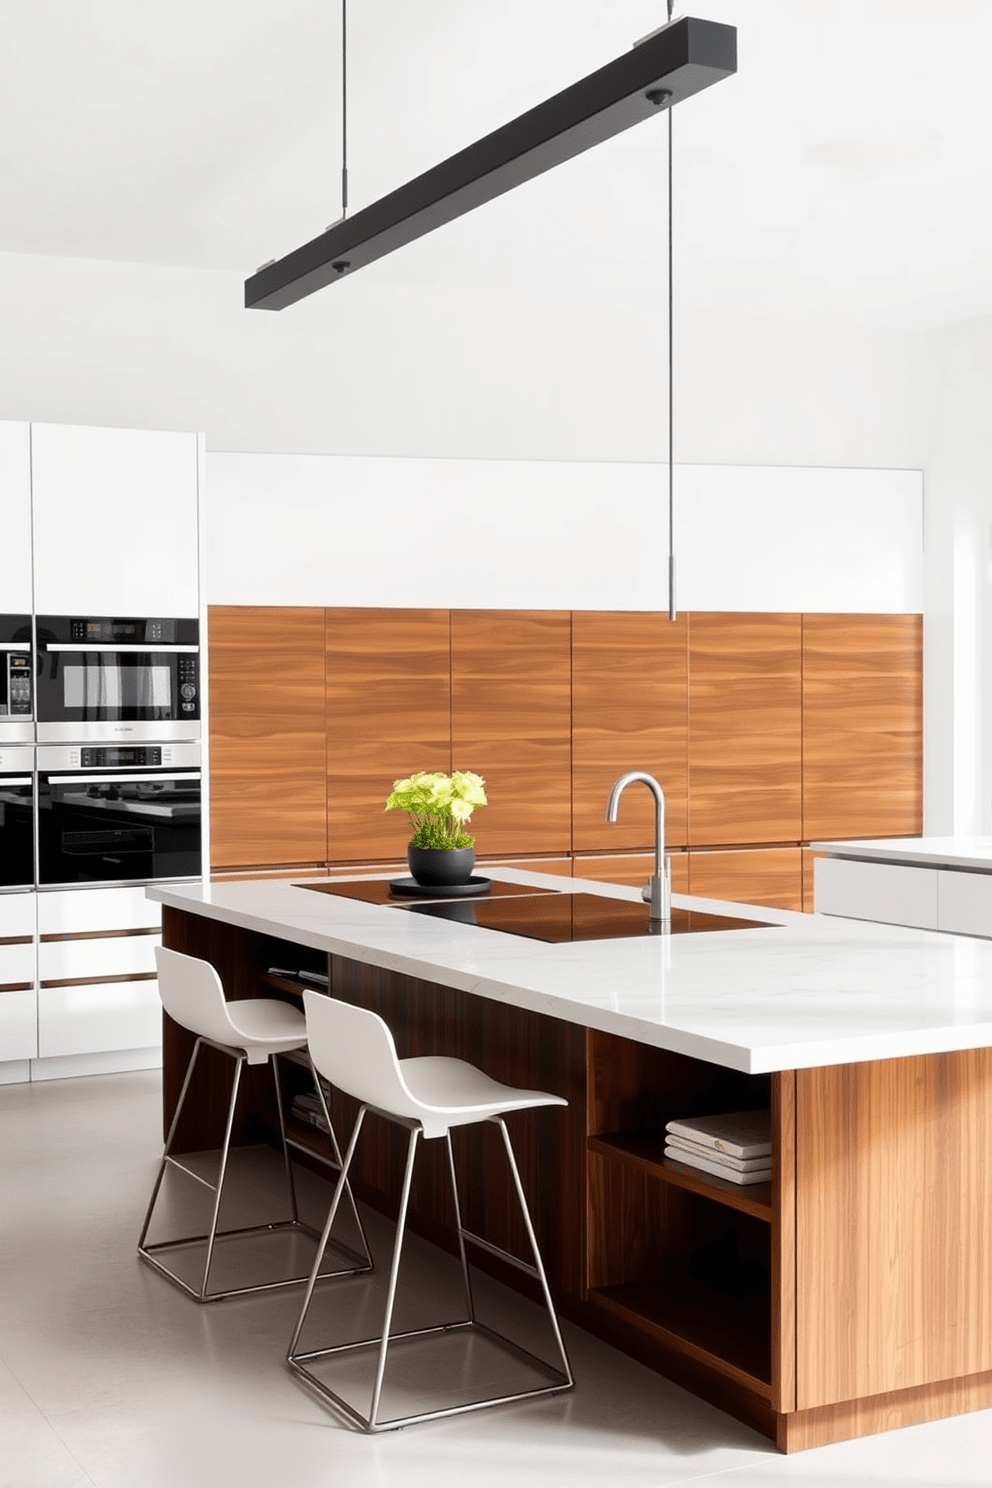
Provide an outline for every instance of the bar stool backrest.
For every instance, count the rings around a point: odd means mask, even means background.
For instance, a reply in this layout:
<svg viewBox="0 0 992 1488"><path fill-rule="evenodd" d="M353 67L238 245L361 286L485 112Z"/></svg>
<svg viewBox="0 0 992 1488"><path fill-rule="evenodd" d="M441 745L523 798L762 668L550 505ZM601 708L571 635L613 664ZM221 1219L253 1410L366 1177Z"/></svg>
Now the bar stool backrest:
<svg viewBox="0 0 992 1488"><path fill-rule="evenodd" d="M173 1020L194 1034L228 1045L240 1046L243 1040L230 1019L220 978L214 967L208 962L160 946L155 948L159 993L165 1010Z"/></svg>
<svg viewBox="0 0 992 1488"><path fill-rule="evenodd" d="M391 1031L378 1014L306 989L303 997L310 1054L316 1069L333 1085L366 1105L385 1112L421 1120L438 1109L421 1103L411 1094L402 1075Z"/></svg>

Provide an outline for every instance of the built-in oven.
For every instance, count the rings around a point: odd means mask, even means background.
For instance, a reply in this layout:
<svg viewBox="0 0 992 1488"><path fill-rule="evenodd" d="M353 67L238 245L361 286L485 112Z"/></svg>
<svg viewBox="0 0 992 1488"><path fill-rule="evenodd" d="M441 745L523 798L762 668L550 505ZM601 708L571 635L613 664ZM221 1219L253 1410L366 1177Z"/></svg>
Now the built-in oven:
<svg viewBox="0 0 992 1488"><path fill-rule="evenodd" d="M24 614L0 614L0 744L34 741L33 677L32 658L31 616Z"/></svg>
<svg viewBox="0 0 992 1488"><path fill-rule="evenodd" d="M37 620L37 742L108 742L118 740L192 740L200 737L199 625L196 619L131 618L88 616L39 616Z"/></svg>
<svg viewBox="0 0 992 1488"><path fill-rule="evenodd" d="M79 885L129 884L198 878L201 873L201 745L163 741L155 744L47 745L37 748L38 883L41 889Z"/></svg>
<svg viewBox="0 0 992 1488"><path fill-rule="evenodd" d="M0 743L0 892L30 889L34 884L35 863L34 840L34 750L31 746L17 745L10 746Z"/></svg>

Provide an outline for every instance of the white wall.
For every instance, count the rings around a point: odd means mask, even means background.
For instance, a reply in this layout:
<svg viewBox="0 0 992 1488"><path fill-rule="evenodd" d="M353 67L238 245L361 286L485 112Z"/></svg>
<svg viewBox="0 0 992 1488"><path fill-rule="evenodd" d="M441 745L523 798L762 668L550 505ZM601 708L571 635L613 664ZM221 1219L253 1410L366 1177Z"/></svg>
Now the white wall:
<svg viewBox="0 0 992 1488"><path fill-rule="evenodd" d="M667 457L665 305L598 282L585 294L528 294L517 286L444 281L427 294L419 286L380 281L373 269L280 313L244 311L241 275L0 253L0 418L138 428L204 430L208 449L537 460L652 461ZM920 468L925 451L924 337L908 333L712 312L676 301L676 458L683 462Z"/></svg>
<svg viewBox="0 0 992 1488"><path fill-rule="evenodd" d="M987 833L992 831L992 623L992 445L989 435L992 400L992 317L950 326L930 336L929 449L927 456L925 686L925 830L934 833Z"/></svg>

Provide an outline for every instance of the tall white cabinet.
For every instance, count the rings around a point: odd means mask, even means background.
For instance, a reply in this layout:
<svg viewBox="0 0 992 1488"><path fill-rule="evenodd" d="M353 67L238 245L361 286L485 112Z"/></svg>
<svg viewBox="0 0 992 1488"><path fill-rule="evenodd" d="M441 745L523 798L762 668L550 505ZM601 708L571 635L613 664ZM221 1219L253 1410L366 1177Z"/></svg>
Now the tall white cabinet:
<svg viewBox="0 0 992 1488"><path fill-rule="evenodd" d="M196 435L35 424L31 425L31 492L33 515L35 608L38 613L68 614L197 616L199 605L198 562L198 449Z"/></svg>
<svg viewBox="0 0 992 1488"><path fill-rule="evenodd" d="M31 613L33 606L30 438L30 425L0 421L0 613Z"/></svg>
<svg viewBox="0 0 992 1488"><path fill-rule="evenodd" d="M203 441L197 434L0 422L0 612L68 615L200 617L200 508ZM154 948L160 938L160 906L147 901L143 887L96 888L0 894L0 1083L153 1065L160 1059L161 1011L154 979Z"/></svg>

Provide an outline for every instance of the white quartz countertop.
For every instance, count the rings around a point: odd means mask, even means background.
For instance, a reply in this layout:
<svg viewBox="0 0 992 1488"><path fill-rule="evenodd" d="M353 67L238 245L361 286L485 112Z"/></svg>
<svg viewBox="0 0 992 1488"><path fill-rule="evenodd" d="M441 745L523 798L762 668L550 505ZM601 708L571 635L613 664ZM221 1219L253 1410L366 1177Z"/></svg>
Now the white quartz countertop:
<svg viewBox="0 0 992 1488"><path fill-rule="evenodd" d="M828 841L810 844L813 849L833 856L868 861L940 868L951 868L992 874L992 837L968 836L928 836L930 837Z"/></svg>
<svg viewBox="0 0 992 1488"><path fill-rule="evenodd" d="M751 1073L842 1064L992 1045L992 940L675 896L675 906L763 920L766 928L553 944L307 890L285 880L253 880L211 884L150 887L148 896L168 906L643 1042ZM638 890L487 866L494 880L637 901Z"/></svg>

